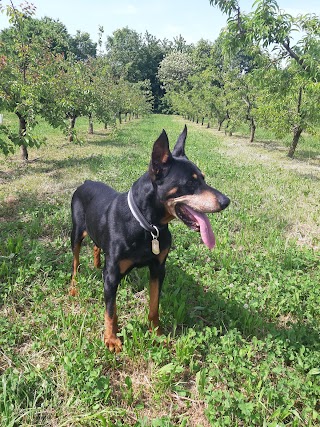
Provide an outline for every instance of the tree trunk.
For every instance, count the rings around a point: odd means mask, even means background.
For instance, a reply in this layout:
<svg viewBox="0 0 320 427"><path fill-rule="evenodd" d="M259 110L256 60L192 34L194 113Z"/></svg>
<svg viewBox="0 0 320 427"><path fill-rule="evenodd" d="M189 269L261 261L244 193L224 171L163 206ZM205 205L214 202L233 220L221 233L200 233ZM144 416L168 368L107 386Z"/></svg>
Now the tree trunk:
<svg viewBox="0 0 320 427"><path fill-rule="evenodd" d="M119 124L122 124L121 112L118 113Z"/></svg>
<svg viewBox="0 0 320 427"><path fill-rule="evenodd" d="M288 157L293 158L297 146L303 129L301 125L295 125L293 131L293 138L291 146L288 153ZM299 90L297 108L297 112L299 116L300 118L301 116L301 107L302 101L303 87L300 87Z"/></svg>
<svg viewBox="0 0 320 427"><path fill-rule="evenodd" d="M208 128L210 128L210 122L208 120L207 127Z"/></svg>
<svg viewBox="0 0 320 427"><path fill-rule="evenodd" d="M91 113L89 116L89 123L88 134L92 134L94 133L93 130L93 121Z"/></svg>
<svg viewBox="0 0 320 427"><path fill-rule="evenodd" d="M26 146L22 144L20 147L20 159L24 161L27 161L28 159L28 151Z"/></svg>
<svg viewBox="0 0 320 427"><path fill-rule="evenodd" d="M297 146L301 135L303 130L301 126L298 126L294 128L293 135L293 139L288 153L288 157L293 158Z"/></svg>
<svg viewBox="0 0 320 427"><path fill-rule="evenodd" d="M224 117L223 119L218 121L218 131L221 131L222 126L226 119Z"/></svg>
<svg viewBox="0 0 320 427"><path fill-rule="evenodd" d="M76 118L77 117L73 116L68 120L70 120L69 133L69 142L73 142L73 131L75 126Z"/></svg>
<svg viewBox="0 0 320 427"><path fill-rule="evenodd" d="M255 122L254 121L252 117L251 122L251 127L250 125L251 130L249 143L250 142L252 143L254 140L256 128Z"/></svg>
<svg viewBox="0 0 320 427"><path fill-rule="evenodd" d="M19 121L19 135L20 137L24 137L26 135L27 127L27 123L24 117L19 114L18 113ZM25 144L21 144L20 149L20 156L21 160L26 161L28 160L28 152L27 147Z"/></svg>

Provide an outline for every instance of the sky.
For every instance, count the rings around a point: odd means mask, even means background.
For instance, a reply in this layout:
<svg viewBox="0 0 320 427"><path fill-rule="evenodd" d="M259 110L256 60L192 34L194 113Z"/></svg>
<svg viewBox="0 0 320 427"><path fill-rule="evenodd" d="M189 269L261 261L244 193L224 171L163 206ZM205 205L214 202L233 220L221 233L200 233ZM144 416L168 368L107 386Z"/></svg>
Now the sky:
<svg viewBox="0 0 320 427"><path fill-rule="evenodd" d="M69 0L34 0L29 2L36 6L36 19L46 16L60 21L64 24L71 35L75 35L77 31L88 32L91 36L92 41L97 42L99 26L103 26L104 30L103 42L107 41L106 36L111 35L115 30L126 26L142 34L146 31L160 39L166 38L170 40L180 35L189 43L195 43L203 38L212 41L218 37L220 30L226 25L226 16L221 13L219 9L210 5L209 0ZM315 13L320 16L320 0L278 0L279 7L288 13L295 15L299 13ZM254 0L239 0L241 10L249 12ZM4 14L0 14L0 30L9 26L7 19ZM0 6L10 4L9 0L0 0ZM19 5L23 0L13 0L14 5Z"/></svg>

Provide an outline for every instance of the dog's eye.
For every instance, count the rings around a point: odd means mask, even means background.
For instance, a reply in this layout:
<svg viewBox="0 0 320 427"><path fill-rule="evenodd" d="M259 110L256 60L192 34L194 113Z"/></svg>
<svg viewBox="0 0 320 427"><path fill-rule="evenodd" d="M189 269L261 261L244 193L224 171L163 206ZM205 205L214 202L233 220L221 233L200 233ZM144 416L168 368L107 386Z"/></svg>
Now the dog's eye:
<svg viewBox="0 0 320 427"><path fill-rule="evenodd" d="M196 188L197 184L198 186L199 181L197 176L195 174L192 178L187 181L186 186L189 188Z"/></svg>

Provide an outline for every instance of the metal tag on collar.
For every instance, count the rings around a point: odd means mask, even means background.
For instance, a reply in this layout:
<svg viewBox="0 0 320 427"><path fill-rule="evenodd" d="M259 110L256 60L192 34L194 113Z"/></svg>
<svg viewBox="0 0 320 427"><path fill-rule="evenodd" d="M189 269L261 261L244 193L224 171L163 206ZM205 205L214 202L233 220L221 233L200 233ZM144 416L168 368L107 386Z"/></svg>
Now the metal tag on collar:
<svg viewBox="0 0 320 427"><path fill-rule="evenodd" d="M152 242L152 253L156 255L158 255L160 252L160 248L158 239L159 235L159 231L157 227L153 225L154 230L155 228L156 233L155 235L152 231L151 234L153 239Z"/></svg>

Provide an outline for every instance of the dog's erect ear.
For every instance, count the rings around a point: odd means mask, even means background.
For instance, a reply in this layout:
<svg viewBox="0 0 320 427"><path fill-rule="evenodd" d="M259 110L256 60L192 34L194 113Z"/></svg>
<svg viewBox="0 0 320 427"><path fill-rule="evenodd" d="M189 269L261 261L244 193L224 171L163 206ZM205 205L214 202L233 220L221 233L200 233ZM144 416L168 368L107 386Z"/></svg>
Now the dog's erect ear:
<svg viewBox="0 0 320 427"><path fill-rule="evenodd" d="M173 156L178 157L183 157L187 158L186 154L185 153L185 143L187 135L187 129L186 124L185 126L177 141L172 153Z"/></svg>
<svg viewBox="0 0 320 427"><path fill-rule="evenodd" d="M170 168L172 160L172 156L169 148L169 144L168 137L164 129L159 137L155 142L153 148L150 165L149 166L149 173L152 180L161 179L166 176Z"/></svg>

